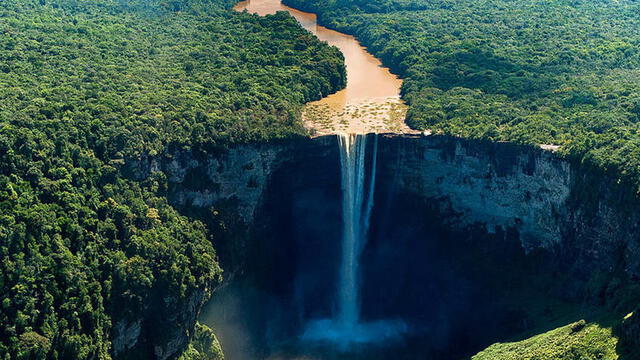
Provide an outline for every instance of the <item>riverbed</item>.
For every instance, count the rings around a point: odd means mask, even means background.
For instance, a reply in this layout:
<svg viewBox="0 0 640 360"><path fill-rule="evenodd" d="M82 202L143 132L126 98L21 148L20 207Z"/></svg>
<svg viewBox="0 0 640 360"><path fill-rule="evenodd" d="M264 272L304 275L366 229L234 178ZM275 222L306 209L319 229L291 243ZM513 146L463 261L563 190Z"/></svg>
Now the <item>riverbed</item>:
<svg viewBox="0 0 640 360"><path fill-rule="evenodd" d="M284 5L278 0L246 0L238 3L233 9L237 11L246 11L263 16L281 11L285 11L292 15L302 26L323 41L338 48L344 54L347 73L347 84L346 88L322 99L307 104L303 113L303 122L313 135L323 135L339 133L379 133L383 132L406 133L412 131L405 125L406 106L399 96L402 81L371 54L352 36L318 25L316 15L298 10Z"/></svg>

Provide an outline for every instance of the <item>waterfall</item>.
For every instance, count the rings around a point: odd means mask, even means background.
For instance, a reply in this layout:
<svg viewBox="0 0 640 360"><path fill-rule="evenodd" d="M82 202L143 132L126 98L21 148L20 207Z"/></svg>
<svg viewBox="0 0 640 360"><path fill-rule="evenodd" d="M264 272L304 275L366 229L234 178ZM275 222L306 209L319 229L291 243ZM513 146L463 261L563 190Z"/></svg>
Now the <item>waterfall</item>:
<svg viewBox="0 0 640 360"><path fill-rule="evenodd" d="M338 288L338 311L337 320L341 326L347 328L355 326L359 320L359 262L360 254L365 243L369 224L369 219L372 207L375 182L375 172L377 149L377 136L375 139L370 181L368 192L365 198L365 187L366 173L365 169L366 135L356 134L339 134L338 139L340 150L342 190L343 231L342 240L342 254Z"/></svg>
<svg viewBox="0 0 640 360"><path fill-rule="evenodd" d="M338 134L338 141L340 152L342 203L343 229L341 241L341 254L337 292L337 312L332 319L318 319L309 322L301 338L305 341L328 342L337 345L339 349L346 351L352 344L388 341L398 338L408 329L402 320L382 319L363 323L360 318L360 257L366 243L374 199L377 159L378 138L375 134L367 187L366 157L366 147L367 134Z"/></svg>

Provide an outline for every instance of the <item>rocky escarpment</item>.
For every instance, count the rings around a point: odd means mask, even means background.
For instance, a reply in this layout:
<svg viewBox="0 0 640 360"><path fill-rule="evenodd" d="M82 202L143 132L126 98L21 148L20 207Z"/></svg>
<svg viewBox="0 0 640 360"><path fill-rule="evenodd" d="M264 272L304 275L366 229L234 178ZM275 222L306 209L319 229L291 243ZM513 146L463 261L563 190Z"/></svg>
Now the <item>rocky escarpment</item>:
<svg viewBox="0 0 640 360"><path fill-rule="evenodd" d="M379 136L377 177L371 236L363 254L363 298L374 299L363 307L363 317L407 317L415 320L417 328L440 328L428 355L451 356L445 345L451 337L468 350L500 339L501 334L529 330L537 315L527 314L526 305L510 307L511 298L501 291L538 277L539 272L552 276L562 299L583 299L621 311L630 311L637 296L629 287L640 275L638 200L630 187L580 164L574 164L540 148L436 136ZM340 208L340 160L335 136L296 140L266 144L242 145L214 152L178 151L140 161L129 169L131 176L142 179L157 171L168 177L167 197L180 210L207 223L226 272L228 294L220 294L218 298L232 299L239 312L233 316L225 315L234 326L248 319L245 329L260 355L269 354L268 344L280 341L298 331L305 319L330 317L339 250ZM118 336L113 346L130 347L144 330L139 330L140 319L116 324ZM191 309L182 328L190 328L203 303L199 300ZM185 343L175 334L167 338L166 348ZM223 346L229 348L235 336L219 335ZM634 333L636 326L629 322L626 333ZM472 319L455 315L474 313ZM210 320L221 328L219 319ZM229 310L229 303L219 304ZM554 312L546 307L545 314Z"/></svg>
<svg viewBox="0 0 640 360"><path fill-rule="evenodd" d="M205 289L198 289L191 295L183 299L178 298L172 294L157 293L149 298L150 299L140 313L134 314L126 310L118 312L114 315L114 324L112 332L112 343L114 355L118 358L143 358L168 359L173 358L183 350L188 344L199 314L202 305L208 298L209 291Z"/></svg>
<svg viewBox="0 0 640 360"><path fill-rule="evenodd" d="M200 219L208 225L212 231L217 252L225 266L227 277L231 276L235 269L242 270L242 262L246 261L247 241L253 231L252 227L258 215L258 209L264 202L275 172L287 171L292 177L302 178L309 172L301 167L307 166L326 172L337 171L337 147L335 138L331 136L313 139L298 138L268 143L246 144L207 152L199 151L180 151L170 152L159 157L149 157L135 163L127 170L133 178L142 179L155 172L161 172L167 177L168 185L167 194L172 204L187 214ZM307 179L307 185L314 180Z"/></svg>
<svg viewBox="0 0 640 360"><path fill-rule="evenodd" d="M504 144L494 144L439 137L382 137L381 142L380 174L389 174L382 179L395 191L409 192L418 196L432 199L442 210L449 213L448 221L451 226L461 229L475 223L485 224L489 233L495 233L497 227L517 229L523 246L527 251L537 247L554 248L561 242L563 217L558 216L571 191L570 165L547 152Z"/></svg>
<svg viewBox="0 0 640 360"><path fill-rule="evenodd" d="M440 329L437 334L444 338L433 345L443 359L455 358L444 344L455 342L458 349L480 349L493 342L509 340L515 334L544 329L555 321L561 308L555 301L563 302L569 308L575 304L582 304L571 316L590 318L589 311L610 311L616 319L632 310L638 300L637 275L639 239L637 229L640 219L630 209L638 208L638 199L630 188L582 164L577 164L538 148L437 136L413 137L382 136L379 140L376 204L372 220L372 234L364 254L364 295L376 306L364 304L365 315L373 317L379 314L419 320L425 326ZM389 284L382 295L375 283L387 278Z"/></svg>
<svg viewBox="0 0 640 360"><path fill-rule="evenodd" d="M173 205L187 215L201 220L208 225L218 254L225 265L226 277L231 278L247 269L245 265L250 257L247 252L256 247L247 242L252 238L252 225L256 222L257 207L262 203L273 172L303 163L310 164L319 169L332 166L322 162L334 157L326 154L337 151L332 137L310 142L306 137L279 142L235 146L230 148L205 151L183 150L169 151L162 155L128 160L123 172L130 177L141 181L155 175L166 179L167 188L163 190ZM162 293L160 288L158 293L151 297L140 312L123 311L115 313L112 334L113 353L120 358L143 358L151 356L161 359L173 358L186 347L203 305L209 298L210 289L201 289L185 299L179 300L170 294Z"/></svg>
<svg viewBox="0 0 640 360"><path fill-rule="evenodd" d="M516 230L523 248L528 251L541 247L549 250L571 252L581 267L592 263L605 270L622 267L633 277L640 276L639 216L633 211L639 203L630 188L592 170L559 158L555 154L532 147L461 139L442 136L392 136L380 136L379 166L380 186L434 200L442 210L447 212L449 225L461 229L474 224L483 224L491 234L498 228ZM297 162L313 162L313 166L335 172L339 165L335 139L328 136L314 139L300 139L290 142L238 146L225 151L209 155L190 152L177 152L165 157L149 159L139 165L136 176L142 177L153 171L163 171L167 176L171 187L169 196L175 205L185 208L222 208L228 205L245 224L252 224L275 172L283 169L293 176L301 176L291 164Z"/></svg>
<svg viewBox="0 0 640 360"><path fill-rule="evenodd" d="M264 189L266 182L276 163L282 161L283 145L242 145L225 150L215 151L211 153L188 151L180 151L172 152L160 157L149 157L137 162L129 170L136 179L143 179L155 172L161 172L165 174L172 189L170 193L173 203L181 207L208 208L224 200L234 201L236 205L236 215L249 222L253 219L255 208Z"/></svg>
<svg viewBox="0 0 640 360"><path fill-rule="evenodd" d="M392 137L381 137L379 170L385 183L397 192L404 192L430 199L448 214L447 224L456 228L464 228L474 224L482 224L490 233L499 228L516 230L524 250L543 248L564 256L567 262L592 271L599 269L606 271L623 270L632 278L640 277L640 232L640 216L634 211L640 203L631 188L592 169L561 159L552 153L535 148L503 143L457 139L448 137Z"/></svg>

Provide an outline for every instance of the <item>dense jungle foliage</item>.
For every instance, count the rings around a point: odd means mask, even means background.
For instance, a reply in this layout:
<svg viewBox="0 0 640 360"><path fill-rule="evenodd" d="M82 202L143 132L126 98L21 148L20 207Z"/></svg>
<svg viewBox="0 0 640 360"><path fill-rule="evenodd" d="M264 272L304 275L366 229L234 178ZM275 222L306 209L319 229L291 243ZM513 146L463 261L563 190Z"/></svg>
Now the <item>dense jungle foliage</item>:
<svg viewBox="0 0 640 360"><path fill-rule="evenodd" d="M404 78L403 96L410 105L407 121L411 127L460 136L532 144L560 145L562 153L640 185L640 3L629 0L561 0L553 1L531 0L514 1L510 0L283 0L289 5L319 14L319 22L354 35L389 67Z"/></svg>
<svg viewBox="0 0 640 360"><path fill-rule="evenodd" d="M213 331L205 325L198 323L196 323L193 336L187 348L177 360L224 360L224 355L221 346Z"/></svg>
<svg viewBox="0 0 640 360"><path fill-rule="evenodd" d="M144 154L157 155L169 148L220 148L232 143L285 137L305 133L299 121L301 105L345 86L345 73L342 55L300 28L293 19L284 13L266 17L232 13L229 1L145 1L4 0L0 4L0 359L109 359L114 353L112 330L158 309L151 304L152 294L169 304L198 298L220 280L221 274L211 242L212 236L202 223L184 218L166 202L166 178L160 171L140 183L124 177L120 170L124 163Z"/></svg>

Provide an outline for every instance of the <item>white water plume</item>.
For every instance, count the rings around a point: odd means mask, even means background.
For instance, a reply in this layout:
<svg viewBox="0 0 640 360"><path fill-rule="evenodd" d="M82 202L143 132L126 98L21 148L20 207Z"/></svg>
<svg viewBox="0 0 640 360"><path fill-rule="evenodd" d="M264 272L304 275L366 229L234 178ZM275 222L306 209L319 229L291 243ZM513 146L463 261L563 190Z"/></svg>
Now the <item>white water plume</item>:
<svg viewBox="0 0 640 360"><path fill-rule="evenodd" d="M338 134L338 142L340 147L343 225L342 244L342 251L337 292L337 315L331 319L324 319L311 322L303 335L303 340L314 341L325 341L339 344L344 346L356 343L376 342L396 337L407 329L402 321L381 320L369 322L360 322L360 257L367 238L374 199L378 140L375 134L368 189L366 189L366 164L367 134Z"/></svg>
<svg viewBox="0 0 640 360"><path fill-rule="evenodd" d="M338 313L337 320L345 328L353 327L359 321L359 289L358 285L359 269L359 257L366 235L364 224L369 222L363 220L364 200L365 164L366 136L348 134L339 136L342 178L342 201L343 223L342 256L338 288Z"/></svg>

